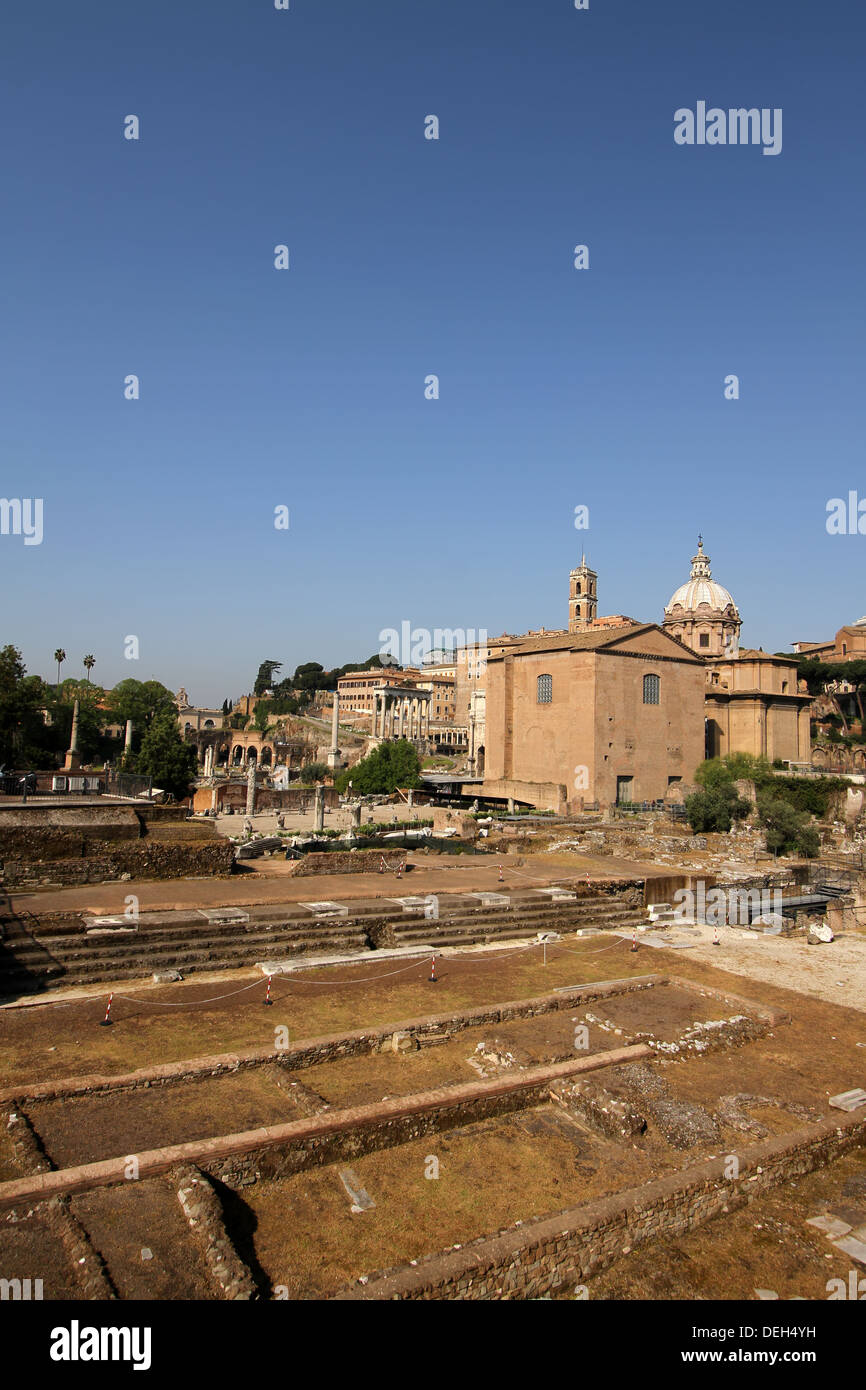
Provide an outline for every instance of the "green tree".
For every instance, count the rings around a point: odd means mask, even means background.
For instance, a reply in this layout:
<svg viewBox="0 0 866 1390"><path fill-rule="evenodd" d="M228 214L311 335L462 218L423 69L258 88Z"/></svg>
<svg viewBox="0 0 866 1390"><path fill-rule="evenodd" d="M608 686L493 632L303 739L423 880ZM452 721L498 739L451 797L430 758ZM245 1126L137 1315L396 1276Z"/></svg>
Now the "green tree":
<svg viewBox="0 0 866 1390"><path fill-rule="evenodd" d="M268 660L261 663L254 683L253 692L256 696L261 696L267 690L273 688L273 679L275 672L281 669L283 663L273 660Z"/></svg>
<svg viewBox="0 0 866 1390"><path fill-rule="evenodd" d="M351 779L354 792L360 794L385 794L393 792L398 788L411 788L421 786L420 763L417 752L412 744L405 740L381 743L369 756L340 774L335 783L339 791L344 794Z"/></svg>
<svg viewBox="0 0 866 1390"><path fill-rule="evenodd" d="M738 796L733 781L721 781L700 792L687 797L685 804L687 818L694 833L725 832L730 830L733 822L746 817L751 809L751 802Z"/></svg>
<svg viewBox="0 0 866 1390"><path fill-rule="evenodd" d="M108 722L103 704L106 695L102 688L83 680L67 679L49 698L48 705L51 721L50 729L57 754L63 754L70 743L75 699L79 701L79 751L83 764L87 764L110 755L116 742L102 733L103 727Z"/></svg>
<svg viewBox="0 0 866 1390"><path fill-rule="evenodd" d="M261 700L256 703L254 710L254 716L253 727L262 734L266 732L270 718L271 706L269 701Z"/></svg>
<svg viewBox="0 0 866 1390"><path fill-rule="evenodd" d="M90 672L96 663L95 657L90 653L83 658L83 665L87 673L86 678L89 682L90 678Z"/></svg>
<svg viewBox="0 0 866 1390"><path fill-rule="evenodd" d="M61 665L65 662L67 653L66 655L65 649L59 648L54 651L54 660L57 665L57 684L59 688L61 680Z"/></svg>
<svg viewBox="0 0 866 1390"><path fill-rule="evenodd" d="M777 853L789 854L796 851L807 857L816 857L820 846L819 836L807 813L798 810L786 800L771 793L765 793L758 798L758 813L760 821L765 830L767 849Z"/></svg>
<svg viewBox="0 0 866 1390"><path fill-rule="evenodd" d="M327 764L319 762L313 762L303 767L300 774L300 781L304 784L311 784L322 780L328 775L329 771Z"/></svg>
<svg viewBox="0 0 866 1390"><path fill-rule="evenodd" d="M700 764L695 773L695 781L706 789L724 784L732 784L737 780L754 780L757 784L772 776L772 769L767 759L753 756L746 753L731 753L720 759L711 759Z"/></svg>
<svg viewBox="0 0 866 1390"><path fill-rule="evenodd" d="M141 775L150 777L154 785L179 799L187 795L197 770L197 756L195 747L184 742L179 731L176 716L164 711L155 716L143 738L140 750L135 760L134 770Z"/></svg>
<svg viewBox="0 0 866 1390"><path fill-rule="evenodd" d="M156 719L165 714L177 719L177 710L174 694L158 681L152 680L143 682L129 677L117 684L107 697L107 721L125 726L127 720L131 719L133 723L133 751L137 752L147 731Z"/></svg>
<svg viewBox="0 0 866 1390"><path fill-rule="evenodd" d="M20 651L11 644L0 649L0 764L8 768L38 765L47 761L53 762L53 740L50 728L46 728L42 713L48 702L48 691L40 677L27 675Z"/></svg>

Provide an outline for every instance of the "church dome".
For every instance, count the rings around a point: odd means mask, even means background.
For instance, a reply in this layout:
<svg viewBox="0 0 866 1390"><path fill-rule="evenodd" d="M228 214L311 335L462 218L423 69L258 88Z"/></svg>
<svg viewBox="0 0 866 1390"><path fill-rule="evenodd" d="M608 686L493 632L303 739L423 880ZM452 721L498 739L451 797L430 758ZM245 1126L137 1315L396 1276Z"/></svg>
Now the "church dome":
<svg viewBox="0 0 866 1390"><path fill-rule="evenodd" d="M730 592L712 579L709 558L704 552L701 538L699 542L698 553L692 557L691 578L676 590L664 610L666 615L671 615L674 609L680 609L684 614L693 613L703 606L714 612L721 613L731 609L736 614L736 606Z"/></svg>

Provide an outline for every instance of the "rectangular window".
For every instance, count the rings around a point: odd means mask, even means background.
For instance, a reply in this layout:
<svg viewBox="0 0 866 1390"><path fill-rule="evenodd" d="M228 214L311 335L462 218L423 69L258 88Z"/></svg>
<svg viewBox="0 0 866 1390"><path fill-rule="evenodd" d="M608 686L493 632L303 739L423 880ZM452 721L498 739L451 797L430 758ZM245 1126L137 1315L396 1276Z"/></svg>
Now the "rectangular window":
<svg viewBox="0 0 866 1390"><path fill-rule="evenodd" d="M643 704L659 705L660 683L660 677L654 674L644 675L643 682Z"/></svg>
<svg viewBox="0 0 866 1390"><path fill-rule="evenodd" d="M537 681L537 703L548 703L552 702L552 675L548 674L543 674L538 676Z"/></svg>

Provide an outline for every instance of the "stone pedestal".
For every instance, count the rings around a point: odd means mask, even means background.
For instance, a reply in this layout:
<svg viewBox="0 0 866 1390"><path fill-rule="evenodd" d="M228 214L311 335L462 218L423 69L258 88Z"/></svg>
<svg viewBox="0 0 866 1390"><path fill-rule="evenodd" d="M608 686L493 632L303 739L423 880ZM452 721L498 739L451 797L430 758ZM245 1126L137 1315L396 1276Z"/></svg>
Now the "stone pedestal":
<svg viewBox="0 0 866 1390"><path fill-rule="evenodd" d="M253 815L255 811L256 791L256 765L251 763L248 769L247 776L247 786L246 815L249 817Z"/></svg>
<svg viewBox="0 0 866 1390"><path fill-rule="evenodd" d="M314 796L314 831L322 831L324 828L324 788L322 784L316 784Z"/></svg>

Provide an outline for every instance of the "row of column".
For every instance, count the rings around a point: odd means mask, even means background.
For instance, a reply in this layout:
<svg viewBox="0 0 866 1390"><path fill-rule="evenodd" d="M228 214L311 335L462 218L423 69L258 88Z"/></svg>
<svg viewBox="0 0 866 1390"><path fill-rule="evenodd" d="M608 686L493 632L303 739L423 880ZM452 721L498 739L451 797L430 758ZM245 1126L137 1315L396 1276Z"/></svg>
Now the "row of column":
<svg viewBox="0 0 866 1390"><path fill-rule="evenodd" d="M374 693L372 736L382 738L395 737L413 739L422 739L429 736L429 699L379 691Z"/></svg>

